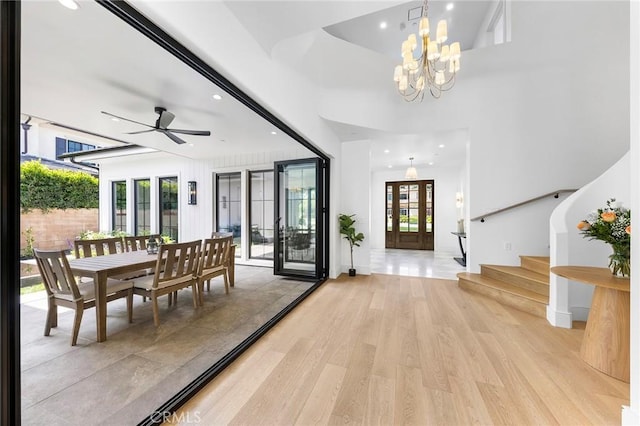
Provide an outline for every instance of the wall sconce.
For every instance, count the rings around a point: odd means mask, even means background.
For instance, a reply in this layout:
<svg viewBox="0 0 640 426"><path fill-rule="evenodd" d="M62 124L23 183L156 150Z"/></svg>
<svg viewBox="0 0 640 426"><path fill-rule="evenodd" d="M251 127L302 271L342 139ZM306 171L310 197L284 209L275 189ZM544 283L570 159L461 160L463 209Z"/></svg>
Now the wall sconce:
<svg viewBox="0 0 640 426"><path fill-rule="evenodd" d="M188 204L191 205L196 205L197 203L197 185L196 181L188 181Z"/></svg>

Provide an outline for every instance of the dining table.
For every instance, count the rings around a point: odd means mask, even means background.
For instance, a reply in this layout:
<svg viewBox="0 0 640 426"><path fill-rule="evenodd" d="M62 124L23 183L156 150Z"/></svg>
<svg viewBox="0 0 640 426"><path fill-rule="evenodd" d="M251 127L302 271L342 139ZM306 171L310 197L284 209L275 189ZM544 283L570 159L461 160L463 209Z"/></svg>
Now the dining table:
<svg viewBox="0 0 640 426"><path fill-rule="evenodd" d="M89 277L93 279L95 290L95 302L97 333L97 341L102 342L107 340L106 324L107 322L107 294L106 289L107 279L145 269L155 267L158 258L158 254L149 254L144 250L89 257L73 259L68 261L74 276Z"/></svg>

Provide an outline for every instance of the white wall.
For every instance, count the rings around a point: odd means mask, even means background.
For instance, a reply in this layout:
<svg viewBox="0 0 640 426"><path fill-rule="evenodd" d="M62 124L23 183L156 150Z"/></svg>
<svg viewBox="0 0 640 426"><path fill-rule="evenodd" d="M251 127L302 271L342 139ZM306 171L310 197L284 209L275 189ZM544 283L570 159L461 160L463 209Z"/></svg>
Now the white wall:
<svg viewBox="0 0 640 426"><path fill-rule="evenodd" d="M637 218L632 212L640 212L640 159L640 99L640 2L632 1L629 20L631 25L630 44L630 116L633 117L630 127L630 137L631 141L630 148L631 178L630 187L631 191L632 229L640 229L640 225ZM640 290L640 275L636 269L631 272L631 290L630 299L631 307L630 330L630 405L623 407L622 416L622 424L627 426L640 424L640 333ZM632 244L631 261L632 265L640 265L640 232L632 233L631 238Z"/></svg>
<svg viewBox="0 0 640 426"><path fill-rule="evenodd" d="M370 153L369 140L342 143L342 151L341 184L343 188L340 199L340 213L349 215L354 214L356 232L363 232L365 238L359 247L354 247L353 258L354 266L358 274L371 274L370 255L370 249L372 242L372 231L370 219L370 204L371 200L370 183ZM350 266L350 251L348 242L341 238L342 249L341 256L341 272L347 272ZM345 185L350 189L344 189Z"/></svg>
<svg viewBox="0 0 640 426"><path fill-rule="evenodd" d="M608 267L608 258L612 251L610 246L602 241L585 239L576 227L580 221L586 219L588 214L606 206L607 200L614 198L625 207L630 208L630 157L629 152L612 167L596 179L583 187L577 192L571 195L553 211L550 220L550 266L562 266L566 265ZM551 273L550 278L550 298L547 310L547 318L552 325L571 329L573 320L586 321L591 304L593 286L582 283L570 281Z"/></svg>
<svg viewBox="0 0 640 426"><path fill-rule="evenodd" d="M435 227L434 242L434 251L440 251L459 252L457 237L450 233L457 230L458 209L456 209L455 196L460 187L459 182L462 167L454 168L423 167L417 169L419 179L433 179L435 188L435 202L434 223ZM378 171L371 174L371 243L373 248L385 248L385 218L386 182L405 180L405 168L385 171Z"/></svg>

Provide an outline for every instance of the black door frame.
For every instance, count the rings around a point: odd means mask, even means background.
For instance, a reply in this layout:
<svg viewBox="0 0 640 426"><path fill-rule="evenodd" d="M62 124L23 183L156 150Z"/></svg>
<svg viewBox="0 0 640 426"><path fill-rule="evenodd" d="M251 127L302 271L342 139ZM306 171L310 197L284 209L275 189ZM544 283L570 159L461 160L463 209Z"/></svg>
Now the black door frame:
<svg viewBox="0 0 640 426"><path fill-rule="evenodd" d="M326 214L324 207L324 187L329 183L324 180L328 176L324 174L325 162L320 158L307 158L303 159L289 160L274 162L274 270L274 274L279 275L311 279L319 279L326 278L327 265L327 260L324 256L324 246L328 245L322 236L324 232L324 218ZM279 211L280 201L280 170L287 165L309 163L314 161L316 168L316 194L315 198L316 202L315 217L316 228L315 235L315 245L314 249L315 267L313 273L304 271L284 268L283 237L279 231L282 225L281 218L285 216Z"/></svg>
<svg viewBox="0 0 640 426"><path fill-rule="evenodd" d="M20 344L19 265L20 219L20 87L21 5L20 1L0 1L0 52L2 59L0 66L0 252L0 419L1 425L19 425L21 420Z"/></svg>

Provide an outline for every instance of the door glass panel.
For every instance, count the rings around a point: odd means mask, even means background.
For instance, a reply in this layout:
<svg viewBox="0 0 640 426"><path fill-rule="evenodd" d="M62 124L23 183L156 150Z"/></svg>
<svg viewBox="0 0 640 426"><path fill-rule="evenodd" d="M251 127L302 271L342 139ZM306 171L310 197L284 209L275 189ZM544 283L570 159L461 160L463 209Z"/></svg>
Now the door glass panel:
<svg viewBox="0 0 640 426"><path fill-rule="evenodd" d="M399 185L399 232L409 232L409 185Z"/></svg>
<svg viewBox="0 0 640 426"><path fill-rule="evenodd" d="M316 222L318 213L316 209L318 163L316 159L277 163L277 182L278 188L277 201L278 243L276 249L276 272L285 275L316 275L318 270L316 255Z"/></svg>
<svg viewBox="0 0 640 426"><path fill-rule="evenodd" d="M426 193L425 201L426 203L426 232L429 233L433 232L433 185L429 183L425 185Z"/></svg>
<svg viewBox="0 0 640 426"><path fill-rule="evenodd" d="M386 215L387 231L393 231L393 186L387 184L386 205Z"/></svg>

